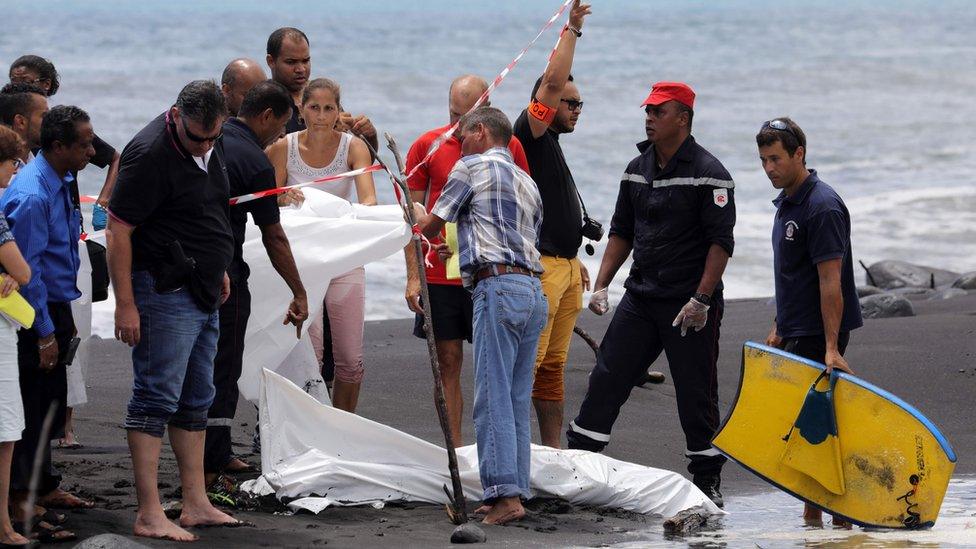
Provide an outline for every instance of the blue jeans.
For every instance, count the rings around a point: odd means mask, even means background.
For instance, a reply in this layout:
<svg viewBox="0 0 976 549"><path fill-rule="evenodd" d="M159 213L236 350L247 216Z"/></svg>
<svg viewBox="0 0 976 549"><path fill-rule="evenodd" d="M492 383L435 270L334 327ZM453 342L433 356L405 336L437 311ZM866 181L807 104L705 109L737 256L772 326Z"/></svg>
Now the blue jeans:
<svg viewBox="0 0 976 549"><path fill-rule="evenodd" d="M530 409L536 352L540 334L546 323L548 306L539 280L526 275L508 274L486 278L477 283L473 293L473 318L475 381L474 419L481 481L484 492L484 501L489 503L498 498L517 497L530 498L529 484L531 431L530 426Z"/></svg>
<svg viewBox="0 0 976 549"><path fill-rule="evenodd" d="M140 342L133 348L132 357L134 377L132 397L129 402L124 427L162 438L167 424L189 431L206 430L208 410L214 398L213 367L219 333L218 312L208 313L201 311L186 288L160 294L153 289L153 279L147 271L137 271L132 274L133 292L140 319Z"/></svg>

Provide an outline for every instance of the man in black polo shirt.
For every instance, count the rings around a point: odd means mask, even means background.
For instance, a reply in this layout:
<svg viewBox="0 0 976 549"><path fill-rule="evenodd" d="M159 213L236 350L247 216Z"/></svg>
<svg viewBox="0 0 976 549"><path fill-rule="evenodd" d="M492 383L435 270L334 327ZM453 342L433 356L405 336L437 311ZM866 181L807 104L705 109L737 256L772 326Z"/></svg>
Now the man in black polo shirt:
<svg viewBox="0 0 976 549"><path fill-rule="evenodd" d="M721 276L733 251L733 228L735 221L732 178L722 164L690 136L695 93L684 83L658 82L645 102L647 140L637 146L642 153L630 162L622 178L607 245L589 307L599 315L609 311L605 290L632 251L633 261L623 297L602 341L598 362L590 376L588 389L579 413L567 432L569 447L600 452L610 440L611 429L638 376L665 351L675 388L679 419L686 438L686 454L694 483L719 506L723 505L720 489L720 473L725 460L710 442L719 424L717 377L719 330L723 309Z"/></svg>
<svg viewBox="0 0 976 549"><path fill-rule="evenodd" d="M590 12L590 6L577 0L572 5L568 24L544 74L537 80L527 109L523 111L514 124L514 134L523 146L533 179L537 184L543 203L544 214L538 245L544 270L541 281L549 305L547 323L539 339L532 398L538 419L542 445L560 448L563 415L565 363L576 319L582 307L583 288L589 290L589 275L577 256L582 240L582 210L576 187L559 142L559 135L573 132L582 108L579 92L570 73L577 40L581 37L584 19Z"/></svg>
<svg viewBox="0 0 976 549"><path fill-rule="evenodd" d="M123 150L119 179L109 204L108 247L109 264L116 301L116 337L132 347L134 384L124 424L131 450L138 504L134 535L182 541L197 539L183 527L239 524L236 520L213 507L206 496L202 464L207 413L214 397L213 364L219 334L218 308L228 297L231 283L226 272L234 254L234 240L228 216L229 187L223 148L219 140L226 115L225 99L213 81L191 81L180 93L174 106L149 123ZM180 468L183 500L179 527L167 519L158 498L157 471L161 442L166 426Z"/></svg>
<svg viewBox="0 0 976 549"><path fill-rule="evenodd" d="M208 487L220 472L239 472L251 470L251 466L232 455L231 442L231 427L238 401L238 380L241 375L245 333L250 312L250 295L247 282L250 270L243 258L243 247L248 212L261 231L264 245L272 264L292 291L293 297L284 322L295 324L300 337L302 324L308 315L306 295L285 233L280 224L280 211L274 195L230 207L230 222L234 237L234 255L228 271L231 286L230 297L220 308L220 333L214 367L215 398L209 409L204 461ZM223 146L231 196L238 196L275 188L275 171L263 149L282 133L291 112L291 100L286 88L277 82L267 80L257 84L248 91L240 104L238 116L229 119L223 126Z"/></svg>
<svg viewBox="0 0 976 549"><path fill-rule="evenodd" d="M782 117L764 123L756 139L763 168L774 188L782 190L774 202L777 208L772 235L777 313L766 344L826 365L828 371L835 369L853 373L843 356L849 341L850 331L863 325L854 279L851 240L851 221L846 205L834 189L819 179L816 171L806 169L806 138L801 128L789 118ZM820 522L823 516L819 509L805 503L804 519ZM834 517L834 525L848 525Z"/></svg>

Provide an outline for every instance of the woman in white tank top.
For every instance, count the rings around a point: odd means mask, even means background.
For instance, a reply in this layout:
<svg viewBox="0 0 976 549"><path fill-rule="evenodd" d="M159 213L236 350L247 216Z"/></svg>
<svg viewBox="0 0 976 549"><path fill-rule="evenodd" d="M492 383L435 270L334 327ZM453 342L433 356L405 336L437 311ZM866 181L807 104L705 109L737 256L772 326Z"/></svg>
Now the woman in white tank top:
<svg viewBox="0 0 976 549"><path fill-rule="evenodd" d="M360 139L342 131L339 121L341 109L339 86L330 80L321 78L310 81L303 94L301 112L308 129L289 134L269 147L267 153L276 170L277 186L298 184L368 166L373 163L368 148ZM360 267L330 280L324 304L330 325L335 374L331 396L334 407L350 412L355 412L363 373L363 342L365 307L365 270ZM372 174L366 174L330 182L315 187L352 202L368 205L376 205L376 194ZM317 315L309 329L309 335L321 364L324 352L323 315ZM300 189L279 195L279 206L303 202L304 197Z"/></svg>

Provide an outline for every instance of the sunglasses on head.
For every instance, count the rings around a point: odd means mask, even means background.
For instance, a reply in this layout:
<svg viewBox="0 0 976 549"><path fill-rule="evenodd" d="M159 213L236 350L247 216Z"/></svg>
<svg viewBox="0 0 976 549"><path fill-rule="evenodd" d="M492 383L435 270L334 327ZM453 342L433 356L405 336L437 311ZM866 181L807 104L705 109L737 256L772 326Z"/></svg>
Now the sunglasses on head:
<svg viewBox="0 0 976 549"><path fill-rule="evenodd" d="M774 119L765 122L762 126L761 130L766 130L764 129L770 128L778 131L782 131L791 134L799 143L799 138L785 121L778 119Z"/></svg>
<svg viewBox="0 0 976 549"><path fill-rule="evenodd" d="M190 131L187 125L185 118L181 117L181 124L186 135L188 139L194 142L199 143L203 143L216 141L218 139L222 136L222 130L216 134L212 136L201 136L197 135Z"/></svg>
<svg viewBox="0 0 976 549"><path fill-rule="evenodd" d="M564 99L560 99L561 102L565 102L571 111L577 111L577 110L581 111L583 106L584 102L579 100Z"/></svg>

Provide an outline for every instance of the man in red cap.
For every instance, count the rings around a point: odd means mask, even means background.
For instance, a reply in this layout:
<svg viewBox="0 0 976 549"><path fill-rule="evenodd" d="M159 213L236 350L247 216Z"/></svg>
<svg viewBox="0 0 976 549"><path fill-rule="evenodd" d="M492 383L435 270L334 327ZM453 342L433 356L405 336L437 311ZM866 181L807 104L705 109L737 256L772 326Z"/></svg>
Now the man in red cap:
<svg viewBox="0 0 976 549"><path fill-rule="evenodd" d="M571 422L567 434L570 448L601 451L609 441L612 426L638 377L664 350L674 382L680 422L685 434L690 472L696 485L718 505L723 506L719 475L725 459L709 444L719 424L716 365L718 356L719 327L724 307L721 278L733 248L733 228L735 221L732 178L720 162L696 142L691 133L695 92L683 82L658 82L644 102L647 140L637 145L641 154L631 161L623 175L606 248L589 306L598 315L608 312L607 287L632 251L633 263L625 285L626 290L602 342L598 362L590 376L587 394L575 420Z"/></svg>

